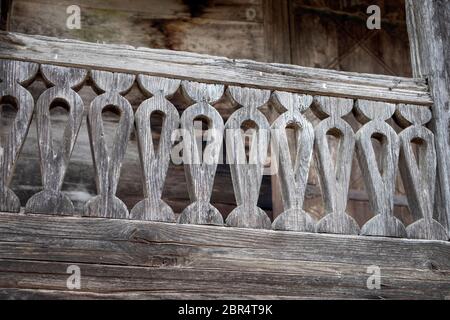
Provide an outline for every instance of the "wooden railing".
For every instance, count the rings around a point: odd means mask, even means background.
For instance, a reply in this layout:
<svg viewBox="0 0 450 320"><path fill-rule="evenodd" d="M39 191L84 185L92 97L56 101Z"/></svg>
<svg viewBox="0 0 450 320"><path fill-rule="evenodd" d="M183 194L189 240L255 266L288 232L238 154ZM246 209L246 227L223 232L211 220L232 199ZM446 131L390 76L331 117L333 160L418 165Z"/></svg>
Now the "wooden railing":
<svg viewBox="0 0 450 320"><path fill-rule="evenodd" d="M0 55L0 104L10 103L19 109L0 147L0 212L20 212L21 203L10 186L14 175L14 168L33 116L36 122L43 190L30 198L25 207L26 212L69 216L75 211L72 201L61 189L85 111L94 164L97 195L85 204L83 216L193 224L223 225L246 228L442 240L448 240L449 236L445 226L434 218L436 174L436 157L434 135L427 127L432 117L430 96L424 80L346 73L228 59L159 50L137 49L121 46L100 45L15 34L1 34ZM183 162L191 204L177 217L170 206L161 199L174 142L174 131L182 135ZM144 199L129 209L116 195L122 163L132 130L137 136L143 182ZM358 158L374 217L360 226L346 211L353 154ZM230 169L237 206L225 219L210 200L217 166L224 149ZM268 155L278 174L284 210L273 222L257 204ZM308 177L313 157L317 166L325 211L324 217L317 221L303 206ZM49 111L54 101L63 101L68 108L69 116L60 145L53 142ZM393 214L395 187L398 171L405 187L409 208L415 222L407 226ZM120 113L120 120L109 147L101 114L106 107ZM124 96L136 82L147 99L134 111L130 103ZM214 106L225 95L238 107L225 122ZM154 148L150 118L154 112L164 115L158 148ZM26 87L38 77L42 77L49 87L35 101ZM196 141L195 120L202 120L208 127L205 150ZM191 104L181 115L169 99L177 91L181 92ZM90 84L98 95L89 105L85 105L76 91ZM259 108L272 103L281 115L271 124ZM295 152L289 145L287 128L295 127ZM241 129L250 123L254 126L251 140L246 140ZM360 124L356 132L345 118L352 113ZM320 121L316 126L304 115L310 111ZM337 149L329 145L329 135L339 141ZM381 147L374 150L373 139L377 140Z"/></svg>

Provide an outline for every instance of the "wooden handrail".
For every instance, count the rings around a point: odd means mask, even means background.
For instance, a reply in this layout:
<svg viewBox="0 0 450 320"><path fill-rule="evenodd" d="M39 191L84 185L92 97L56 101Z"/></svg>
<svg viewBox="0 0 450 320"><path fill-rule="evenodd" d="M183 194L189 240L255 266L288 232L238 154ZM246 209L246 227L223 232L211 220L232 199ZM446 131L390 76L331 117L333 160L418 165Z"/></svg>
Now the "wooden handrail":
<svg viewBox="0 0 450 320"><path fill-rule="evenodd" d="M201 82L243 86L264 89L352 98L422 105L431 105L432 101L425 79L417 79L379 75L354 73L270 63L264 63L247 60L237 60L220 57L184 52L157 49L137 48L125 45L98 44L73 40L66 40L42 36L36 36L6 32L0 32L0 58L11 59L48 64L135 74L146 74Z"/></svg>

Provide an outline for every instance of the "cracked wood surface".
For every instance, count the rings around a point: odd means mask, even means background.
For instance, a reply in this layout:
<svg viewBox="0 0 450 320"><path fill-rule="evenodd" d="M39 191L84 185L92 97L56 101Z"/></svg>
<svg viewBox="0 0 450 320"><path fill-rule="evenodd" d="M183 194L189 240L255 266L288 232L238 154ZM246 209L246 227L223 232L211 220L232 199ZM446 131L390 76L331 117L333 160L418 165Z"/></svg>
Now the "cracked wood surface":
<svg viewBox="0 0 450 320"><path fill-rule="evenodd" d="M244 229L96 218L82 218L0 213L0 297L21 299L30 298L174 298L189 299L193 298L258 299L345 298L380 299L392 298L442 299L450 293L450 243L439 241L371 238L361 237ZM71 292L66 288L67 266L77 264L81 269L81 290ZM370 290L366 288L367 266L376 265L381 268L381 290Z"/></svg>

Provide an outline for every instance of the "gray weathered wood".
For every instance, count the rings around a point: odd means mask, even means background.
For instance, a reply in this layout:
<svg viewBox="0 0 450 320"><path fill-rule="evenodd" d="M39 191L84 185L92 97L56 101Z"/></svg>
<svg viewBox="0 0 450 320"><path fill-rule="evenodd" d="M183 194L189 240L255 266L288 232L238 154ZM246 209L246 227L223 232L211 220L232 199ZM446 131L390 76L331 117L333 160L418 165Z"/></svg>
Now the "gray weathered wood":
<svg viewBox="0 0 450 320"><path fill-rule="evenodd" d="M221 214L210 202L217 167L222 149L224 126L222 118L218 111L212 107L212 104L221 98L224 92L224 86L183 81L183 87L184 91L195 103L184 111L181 118L181 127L183 131L183 158L186 177L189 194L192 202L180 215L179 222L186 224L200 224L223 225L223 219ZM195 119L202 119L207 122L208 126L207 137L203 137L203 132L197 132L194 123ZM207 143L204 151L198 144L196 137L198 133L202 133L201 140L206 138Z"/></svg>
<svg viewBox="0 0 450 320"><path fill-rule="evenodd" d="M229 95L241 106L228 120L225 125L226 133L226 150L228 162L230 166L233 185L237 206L229 215L226 220L227 226L250 228L260 228L267 229L271 228L271 221L265 212L257 206L265 161L267 156L268 147L268 143L270 135L270 126L266 118L258 109L258 108L267 103L270 97L270 91L249 88L245 88L230 86L228 90ZM247 158L244 138L244 134L241 129L242 125L249 122L253 124L258 128L250 129L251 133L248 158Z"/></svg>
<svg viewBox="0 0 450 320"><path fill-rule="evenodd" d="M310 122L303 116L301 112L309 108L312 102L313 98L307 95L299 95L282 92L275 92L274 94L276 103L278 108L285 112L273 123L271 132L272 136L272 161L278 159L279 174L283 203L285 211L276 218L272 225L273 229L278 230L313 232L315 231L315 221L307 212L303 210L303 205L313 151L314 139L314 130ZM291 155L286 130L287 126L296 125L296 138L295 163L291 159Z"/></svg>
<svg viewBox="0 0 450 320"><path fill-rule="evenodd" d="M356 134L357 155L369 197L370 206L375 215L372 219L365 223L361 230L361 235L396 237L406 237L406 230L401 221L396 218L393 214L395 186L398 164L399 151L400 147L399 138L393 128L388 125L385 121L391 117L395 111L395 105L391 104L367 101L365 100L358 100L355 105L356 118L363 123L368 122ZM376 157L372 143L371 138L378 139L383 147L379 155L381 158L381 167L378 167Z"/></svg>
<svg viewBox="0 0 450 320"><path fill-rule="evenodd" d="M350 99L335 98L319 96L314 99L313 109L320 118L324 119L315 129L315 151L317 170L320 180L320 184L322 191L324 205L326 213L325 217L321 219L317 225L317 231L327 233L350 234L359 234L359 227L355 220L345 212L347 205L349 185L352 166L352 162L355 144L354 132L350 125L341 118L352 111L353 107L354 101ZM339 139L339 146L335 161L333 161L327 137L328 133Z"/></svg>
<svg viewBox="0 0 450 320"><path fill-rule="evenodd" d="M181 81L179 80L141 75L138 78L138 82L143 91L148 94L152 94L153 97L144 101L139 107L135 116L135 126L137 134L139 152L143 174L144 193L145 199L136 204L130 213L130 219L169 222L175 222L175 216L173 211L168 204L161 199L167 172L169 165L172 142L171 137L174 130L178 128L179 124L179 116L175 106L166 99L175 93L180 85ZM160 112L163 116L163 122L157 150L155 150L152 137L151 117L154 112Z"/></svg>
<svg viewBox="0 0 450 320"><path fill-rule="evenodd" d="M126 206L120 199L115 196L120 175L121 166L133 126L133 121L134 117L133 110L129 102L121 95L127 92L133 84L135 79L134 75L101 71L92 71L91 74L95 89L104 93L95 98L91 104L88 116L88 127L92 153L96 175L96 181L98 196L89 200L85 207L84 214L88 216L116 218L128 218L129 214ZM112 150L108 150L106 143L102 117L103 108L111 106L120 113L120 119L114 135L114 139Z"/></svg>
<svg viewBox="0 0 450 320"><path fill-rule="evenodd" d="M418 299L445 299L450 289L450 243L441 241L379 238L257 230L122 220L7 214L0 214L0 297L21 299L35 297L70 298L82 297L95 298L236 298L297 299L301 298ZM69 292L66 286L68 276L66 267L76 263L81 269L81 290ZM381 269L381 290L369 290L366 285L368 277L367 267L377 264Z"/></svg>
<svg viewBox="0 0 450 320"><path fill-rule="evenodd" d="M426 105L432 104L425 81L421 79L413 79L380 75L362 74L279 64L270 64L244 60L237 60L191 53L143 48L136 49L130 46L110 45L102 45L72 40L63 40L49 37L25 35L16 33L9 33L1 32L0 37L0 58L8 58L60 65L99 69L136 74L140 73L177 78L202 82L211 82L223 84L256 87L256 88L334 96ZM124 57L128 60L125 65L116 62Z"/></svg>
<svg viewBox="0 0 450 320"><path fill-rule="evenodd" d="M189 196L192 202L180 215L179 222L187 224L200 224L223 225L223 218L219 211L210 202L217 166L222 148L223 134L224 126L222 118L217 110L211 105L222 97L224 90L223 85L215 85L183 81L183 89L186 96L196 102L185 110L181 118L181 128L183 131L183 159ZM204 133L201 127L196 128L194 121L205 120L208 126L208 130ZM207 141L204 151L198 140Z"/></svg>
<svg viewBox="0 0 450 320"><path fill-rule="evenodd" d="M437 221L433 217L435 197L436 173L436 156L434 134L424 126L431 118L431 111L407 105L399 105L397 108L399 115L405 120L407 119L412 125L401 132L399 136L401 144L400 159L400 171L408 199L410 210L416 220L413 224L407 227L408 238L443 240L448 240L448 235L445 228ZM413 148L412 143L417 143L417 157L415 154ZM428 111L429 115L426 115L424 111Z"/></svg>
<svg viewBox="0 0 450 320"><path fill-rule="evenodd" d="M9 102L18 109L16 116L7 133L5 141L0 141L0 211L7 212L19 212L21 205L19 199L9 187L14 173L15 165L27 134L33 114L34 106L34 101L32 96L23 86L34 80L39 68L38 64L34 63L15 61L0 59L0 89L0 103Z"/></svg>
<svg viewBox="0 0 450 320"><path fill-rule="evenodd" d="M10 30L10 19L12 8L12 0L4 0L0 2L0 30L4 30L6 31Z"/></svg>
<svg viewBox="0 0 450 320"><path fill-rule="evenodd" d="M450 2L445 0L406 0L406 12L413 72L415 76L429 78L430 92L434 102L432 109L433 117L431 124L431 128L435 136L437 163L437 173L438 183L436 192L437 196L436 207L439 221L443 223L450 231L450 140L449 136L450 110L449 102L450 98L450 43Z"/></svg>
<svg viewBox="0 0 450 320"><path fill-rule="evenodd" d="M52 87L46 90L39 98L36 105L37 131L43 188L44 190L32 196L28 201L26 205L26 212L36 213L57 214L65 215L74 214L74 207L72 202L61 190L64 178L83 118L84 110L84 105L82 99L72 88L81 86L84 82L87 75L87 71L82 69L52 66L50 65L41 65L41 74ZM52 103L59 100L63 102L68 109L68 118L61 142L57 145L53 139L50 116L50 108Z"/></svg>

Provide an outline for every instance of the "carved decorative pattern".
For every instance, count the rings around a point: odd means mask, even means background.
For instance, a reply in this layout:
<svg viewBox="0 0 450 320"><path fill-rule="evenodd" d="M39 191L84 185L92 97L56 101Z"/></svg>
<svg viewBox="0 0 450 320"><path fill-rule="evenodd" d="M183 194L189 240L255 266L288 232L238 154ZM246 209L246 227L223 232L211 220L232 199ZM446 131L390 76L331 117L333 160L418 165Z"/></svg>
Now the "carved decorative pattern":
<svg viewBox="0 0 450 320"><path fill-rule="evenodd" d="M81 87L86 79L87 71L82 69L52 66L50 65L41 65L41 73L47 83L54 85L45 91L39 98L36 105L37 133L41 166L43 188L44 190L36 194L28 200L26 207L26 212L62 215L69 215L74 213L74 207L72 202L61 190L64 178L83 118L84 106L82 99L72 88ZM50 108L52 103L60 100L68 107L68 119L61 142L60 144L55 144L52 136L50 114Z"/></svg>
<svg viewBox="0 0 450 320"><path fill-rule="evenodd" d="M405 105L401 104L397 106L396 115L397 122L403 127L407 127L399 135L401 144L400 159L400 171L407 196L410 210L413 216L417 221L407 227L408 238L438 240L448 240L448 235L446 229L437 221L433 217L435 198L436 172L436 165L437 161L436 156L434 134L424 126L431 120L431 111L426 108L412 105ZM417 154L415 154L413 146L415 142L417 149Z"/></svg>
<svg viewBox="0 0 450 320"><path fill-rule="evenodd" d="M276 230L298 231L311 232L315 232L315 221L307 212L303 210L303 205L313 151L314 139L314 129L310 122L303 116L301 112L309 108L313 100L312 96L295 94L280 92L274 93L276 107L281 111L285 111L272 125L272 141L273 145L272 162L278 154L279 178L282 194L282 199L284 208L284 212L277 217L273 223L272 228ZM291 153L286 132L286 127L293 125L297 127L296 138L295 164L291 162Z"/></svg>
<svg viewBox="0 0 450 320"><path fill-rule="evenodd" d="M5 212L19 212L21 204L19 199L11 189L9 188L19 154L25 140L32 118L34 107L34 101L32 95L23 87L33 81L39 69L39 65L34 63L6 60L0 60L0 78L2 81L0 84L0 103L9 102L14 103L18 110L15 118L7 133L4 141L0 141L0 211Z"/></svg>
<svg viewBox="0 0 450 320"><path fill-rule="evenodd" d="M271 229L271 221L265 212L257 206L264 167L264 162L266 158L270 133L270 126L266 118L258 109L258 108L267 103L270 97L270 91L230 86L228 90L229 95L242 107L231 115L225 126L226 130L227 157L230 165L231 173L235 195L238 206L228 216L226 222L228 226L249 228L266 229ZM241 130L241 126L247 122L253 122L257 127L252 136L248 161L246 158L245 143Z"/></svg>
<svg viewBox="0 0 450 320"><path fill-rule="evenodd" d="M143 75L138 75L138 82L142 90L148 95L152 94L153 97L144 101L137 110L135 117L135 125L138 141L139 152L143 174L144 195L145 199L141 201L130 211L130 219L167 222L175 222L175 216L170 206L161 199L167 172L170 160L170 152L172 144L171 137L173 131L179 127L179 117L177 109L167 98L175 93L180 85L181 81L177 80ZM154 147L152 136L151 115L158 111L163 117L162 128L157 151Z"/></svg>
<svg viewBox="0 0 450 320"><path fill-rule="evenodd" d="M210 203L215 174L220 155L223 139L224 123L218 111L210 105L222 97L224 90L224 86L220 85L212 85L185 81L182 85L185 93L196 103L184 111L181 118L181 127L185 132L183 137L184 149L185 172L190 198L193 203L183 210L180 217L179 222L187 224L200 224L223 225L223 219L221 213L214 207ZM208 131L207 143L204 152L201 151L195 137L194 119L202 119L206 121L208 125Z"/></svg>
<svg viewBox="0 0 450 320"><path fill-rule="evenodd" d="M359 227L355 220L345 212L347 205L349 185L352 166L352 162L355 144L354 132L350 125L341 118L352 111L353 107L353 100L340 98L326 97L315 97L314 102L313 109L316 115L323 120L315 129L315 152L317 167L326 215L319 222L317 226L317 231L321 233L354 234L359 234ZM333 161L327 137L328 133L339 140L339 146L337 150L336 160Z"/></svg>
<svg viewBox="0 0 450 320"><path fill-rule="evenodd" d="M366 123L356 134L357 155L365 182L371 208L376 215L364 225L361 230L361 235L396 237L406 237L406 230L402 222L393 215L395 186L399 154L399 138L394 129L385 122L388 119L395 113L395 105L386 103L363 100L357 100L355 107L355 113L358 120L362 123ZM372 142L372 138L379 140L382 147L379 155L381 158L381 165L379 169L376 156Z"/></svg>

